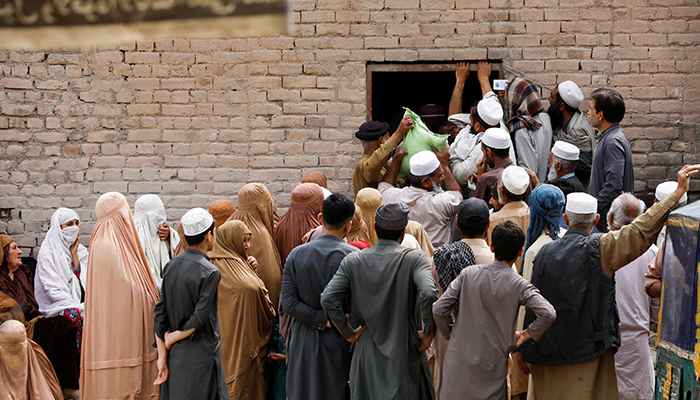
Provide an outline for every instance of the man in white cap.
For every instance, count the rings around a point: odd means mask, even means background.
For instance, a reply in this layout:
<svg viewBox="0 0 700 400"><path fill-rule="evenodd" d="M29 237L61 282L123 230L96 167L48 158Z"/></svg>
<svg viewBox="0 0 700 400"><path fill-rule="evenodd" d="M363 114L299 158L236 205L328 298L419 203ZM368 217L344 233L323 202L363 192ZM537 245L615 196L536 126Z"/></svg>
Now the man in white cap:
<svg viewBox="0 0 700 400"><path fill-rule="evenodd" d="M648 295L653 298L660 298L661 287L663 259L665 244L666 227L664 226L659 234L656 244L659 250L657 255L648 266L645 276L645 282L644 286ZM662 201L670 194L676 190L678 182L668 181L658 185L655 191L655 203ZM684 194L679 201L676 208L682 207L687 204L687 194ZM656 319L656 315L653 315L654 319Z"/></svg>
<svg viewBox="0 0 700 400"><path fill-rule="evenodd" d="M491 214L489 227L487 235L487 242L492 244L492 234L495 227L502 222L507 221L511 221L517 224L523 232L527 232L530 219L530 210L528 205L523 199L530 185L530 176L523 168L515 166L509 166L503 170L499 179L498 193L499 201L503 206L499 211ZM520 272L522 255L518 255L514 265L516 271Z"/></svg>
<svg viewBox="0 0 700 400"><path fill-rule="evenodd" d="M353 400L375 399L386 400L421 400L433 398L433 387L425 351L429 348L436 331L432 318L432 306L439 295L432 275L429 259L422 251L401 246L410 211L405 203L389 203L377 209L375 220L375 229L379 240L377 244L367 249L350 253L342 261L337 271L321 295L321 305L338 330L347 341L358 342L351 360L350 378L350 393ZM344 305L352 294L352 308L361 326L354 329L346 316L347 310ZM339 398L334 394L329 393L327 398Z"/></svg>
<svg viewBox="0 0 700 400"><path fill-rule="evenodd" d="M500 128L490 128L485 131L481 141L481 146L483 157L477 164L477 172L473 175L471 179L476 182L475 197L480 198L488 203L491 197L490 188L493 183L497 181L503 169L514 164L513 159L510 158L511 141L509 133L505 130ZM491 171L486 171L489 166Z"/></svg>
<svg viewBox="0 0 700 400"><path fill-rule="evenodd" d="M201 208L194 208L186 213L181 220L188 248L185 252L175 257L165 266L160 299L155 308L155 321L154 328L158 353L158 376L154 384L161 385L161 399L228 399L229 396L221 359L218 314L218 285L222 274L209 260L207 253L213 249L215 220L207 211Z"/></svg>
<svg viewBox="0 0 700 400"><path fill-rule="evenodd" d="M405 151L395 154L388 170L378 188L382 195L384 204L402 202L410 207L410 219L420 223L426 231L432 243L435 248L450 242L450 218L455 215L459 204L463 199L459 185L452 174L449 167L449 148L442 153L428 150L417 153L410 159L409 181L411 186L399 189L394 186ZM444 180L445 186L444 192L440 185Z"/></svg>
<svg viewBox="0 0 700 400"><path fill-rule="evenodd" d="M556 141L550 152L548 168L549 170L547 177L549 183L555 180L566 180L573 188L573 192L585 192L585 188L575 173L579 160L579 156L580 152L579 148L572 144L562 141Z"/></svg>
<svg viewBox="0 0 700 400"><path fill-rule="evenodd" d="M466 125L459 133L450 147L452 172L466 196L470 178L477 172L477 163L484 157L480 144L484 133L488 128L497 127L505 129L505 125L503 121L503 110L496 94L492 91L489 80L491 69L491 63L480 60L477 71L477 76L482 89L483 99L470 108L470 114L454 114L461 113L462 107L463 82L468 75L468 62L466 68L458 63L456 72L457 80L450 104L450 118L466 115ZM516 159L511 141L509 153L511 159ZM460 74L467 74L461 78Z"/></svg>
<svg viewBox="0 0 700 400"><path fill-rule="evenodd" d="M597 89L591 95L590 108L588 112L588 116L592 126L600 131L600 141L595 151L591 172L591 177L589 193L598 200L598 214L606 215L613 200L623 192L634 193L634 174L631 147L619 124L624 117L625 111L625 103L620 93L611 89ZM604 219L598 223L597 227L600 232L607 232L607 224Z"/></svg>
<svg viewBox="0 0 700 400"><path fill-rule="evenodd" d="M654 369L649 344L650 325L652 320L650 312L651 306L651 300L643 290L644 284L644 275L648 265L654 258L659 250L653 243L642 255L615 273L616 302L620 321L621 345L615 356L617 374L618 390L621 400L630 400L649 399L653 398L654 384ZM611 231L616 231L629 224L636 218L643 213L646 207L645 203L629 193L623 193L614 200L608 213L607 220Z"/></svg>
<svg viewBox="0 0 700 400"><path fill-rule="evenodd" d="M618 399L618 392L614 358L614 353L620 344L619 318L616 310L614 272L636 259L650 247L664 224L670 212L689 187L690 177L698 172L700 165L685 166L678 173L678 188L664 200L654 205L628 225L615 232L600 234L590 234L599 219L597 199L585 193L572 193L567 196L565 219L569 229L563 237L542 247L534 260L532 282L557 311L557 319L538 342L527 341L520 349L523 361L531 363L534 393L537 398L572 399ZM525 325L536 319L532 311L526 310Z"/></svg>
<svg viewBox="0 0 700 400"><path fill-rule="evenodd" d="M580 149L579 162L576 171L578 178L587 185L589 181L593 152L595 151L596 143L593 129L587 117L578 109L584 98L583 93L576 83L570 80L561 83L553 89L548 98L550 105L547 111L550 117L553 131L553 140L562 141L573 144Z"/></svg>

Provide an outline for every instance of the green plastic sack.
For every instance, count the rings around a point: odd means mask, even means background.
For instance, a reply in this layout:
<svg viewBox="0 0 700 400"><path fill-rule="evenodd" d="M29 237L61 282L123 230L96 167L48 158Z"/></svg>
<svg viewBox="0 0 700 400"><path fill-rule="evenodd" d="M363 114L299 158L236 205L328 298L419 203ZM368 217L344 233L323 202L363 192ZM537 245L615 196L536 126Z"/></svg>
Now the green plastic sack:
<svg viewBox="0 0 700 400"><path fill-rule="evenodd" d="M415 154L425 150L432 150L433 146L440 152L444 152L448 145L448 135L440 135L432 133L422 121L419 116L406 107L404 117L409 116L413 119L413 126L406 135L403 140L402 150L409 153L403 158L399 175L400 178L407 177L410 170L409 162L411 157Z"/></svg>

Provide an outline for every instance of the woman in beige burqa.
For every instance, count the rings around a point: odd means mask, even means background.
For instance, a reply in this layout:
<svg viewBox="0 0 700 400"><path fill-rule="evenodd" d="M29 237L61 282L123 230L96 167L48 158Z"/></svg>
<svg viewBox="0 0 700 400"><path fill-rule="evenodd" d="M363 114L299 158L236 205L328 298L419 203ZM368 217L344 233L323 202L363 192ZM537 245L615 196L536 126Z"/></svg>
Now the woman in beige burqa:
<svg viewBox="0 0 700 400"><path fill-rule="evenodd" d="M251 231L251 243L249 254L257 260L258 264L257 273L264 283L275 308L277 308L281 289L282 265L278 251L273 238L275 226L279 221L279 217L275 203L267 188L262 183L250 183L243 186L238 192L238 209L230 216L229 221L236 220L242 221Z"/></svg>
<svg viewBox="0 0 700 400"><path fill-rule="evenodd" d="M157 375L157 350L151 346L154 341L154 309L159 296L135 229L131 211L125 197L121 193L112 192L101 195L95 206L97 221L91 236L90 251L87 268L86 296L80 383L81 399L157 399L160 387L152 385Z"/></svg>
<svg viewBox="0 0 700 400"><path fill-rule="evenodd" d="M251 244L251 232L243 222L234 219L223 224L216 229L214 249L209 253L210 261L221 271L221 278L218 289L222 363L231 400L243 399L262 400L266 398L267 383L264 377L264 371L267 353L267 347L272 331L271 321L275 316L274 308L264 284L255 271L258 264L254 257L248 255Z"/></svg>

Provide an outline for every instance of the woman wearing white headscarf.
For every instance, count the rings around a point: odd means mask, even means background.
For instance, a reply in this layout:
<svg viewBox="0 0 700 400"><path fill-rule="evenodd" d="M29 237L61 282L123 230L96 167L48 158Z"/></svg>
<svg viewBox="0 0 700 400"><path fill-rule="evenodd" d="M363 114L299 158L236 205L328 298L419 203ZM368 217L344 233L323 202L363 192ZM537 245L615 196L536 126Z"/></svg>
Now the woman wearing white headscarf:
<svg viewBox="0 0 700 400"><path fill-rule="evenodd" d="M56 210L52 216L50 227L38 253L34 284L34 290L40 313L47 317L63 315L69 318L79 329L79 337L82 330L82 315L84 311L84 295L85 273L87 265L88 251L80 242L79 215L73 210L63 207Z"/></svg>
<svg viewBox="0 0 700 400"><path fill-rule="evenodd" d="M135 203L133 217L136 230L143 249L145 253L156 287L160 290L162 283L162 274L163 268L170 260L173 256L175 249L180 242L180 238L176 231L166 224L166 215L163 203L157 195L149 194L140 197Z"/></svg>

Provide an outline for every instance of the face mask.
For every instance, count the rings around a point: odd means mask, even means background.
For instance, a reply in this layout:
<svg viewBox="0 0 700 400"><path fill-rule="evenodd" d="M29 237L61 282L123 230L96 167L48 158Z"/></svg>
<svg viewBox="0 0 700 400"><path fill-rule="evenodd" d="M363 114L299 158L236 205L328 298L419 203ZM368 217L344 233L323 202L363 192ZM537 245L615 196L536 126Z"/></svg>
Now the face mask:
<svg viewBox="0 0 700 400"><path fill-rule="evenodd" d="M69 247L74 244L77 239L79 232L79 227L77 226L72 226L61 229L61 233L62 239L65 245Z"/></svg>

